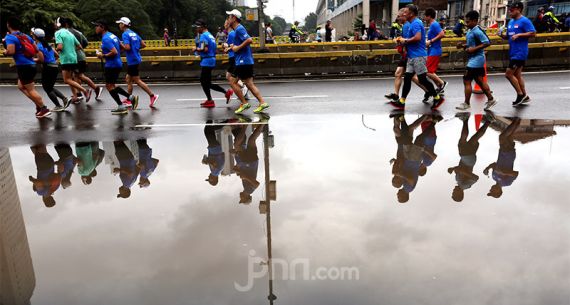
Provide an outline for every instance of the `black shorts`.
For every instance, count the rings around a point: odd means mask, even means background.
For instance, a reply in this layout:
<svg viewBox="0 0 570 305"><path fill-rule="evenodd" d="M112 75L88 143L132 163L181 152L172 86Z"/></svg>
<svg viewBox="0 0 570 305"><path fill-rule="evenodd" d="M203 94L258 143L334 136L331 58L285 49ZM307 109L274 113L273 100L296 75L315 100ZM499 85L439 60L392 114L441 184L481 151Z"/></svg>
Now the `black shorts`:
<svg viewBox="0 0 570 305"><path fill-rule="evenodd" d="M61 69L64 71L76 71L77 69L77 64L61 64Z"/></svg>
<svg viewBox="0 0 570 305"><path fill-rule="evenodd" d="M128 65L127 68L127 74L132 77L136 77L139 76L139 65L137 64L135 65Z"/></svg>
<svg viewBox="0 0 570 305"><path fill-rule="evenodd" d="M464 80L467 81L472 81L476 78L485 76L485 69L483 68L471 68L467 67L467 69L463 77Z"/></svg>
<svg viewBox="0 0 570 305"><path fill-rule="evenodd" d="M108 84L116 84L120 74L122 70L122 68L105 68L105 73L104 71L105 77L105 83Z"/></svg>
<svg viewBox="0 0 570 305"><path fill-rule="evenodd" d="M409 60L405 59L401 59L398 63L397 67L398 65L398 67L402 67L406 68L407 66L407 61Z"/></svg>
<svg viewBox="0 0 570 305"><path fill-rule="evenodd" d="M78 61L76 68L77 68L76 71L78 74L84 74L87 70L87 62L85 61Z"/></svg>
<svg viewBox="0 0 570 305"><path fill-rule="evenodd" d="M510 60L508 67L508 68L513 69L521 68L525 66L526 62L527 61L521 60Z"/></svg>
<svg viewBox="0 0 570 305"><path fill-rule="evenodd" d="M26 85L34 82L35 77L37 72L36 65L19 65L18 67L17 65L17 70L18 78L23 85Z"/></svg>
<svg viewBox="0 0 570 305"><path fill-rule="evenodd" d="M237 65L235 69L235 70L234 76L241 80L246 80L251 78L254 76L253 65Z"/></svg>
<svg viewBox="0 0 570 305"><path fill-rule="evenodd" d="M230 59L229 57L229 63L227 71L229 73L232 75L235 75L235 67L236 69L235 61L235 57L231 57Z"/></svg>

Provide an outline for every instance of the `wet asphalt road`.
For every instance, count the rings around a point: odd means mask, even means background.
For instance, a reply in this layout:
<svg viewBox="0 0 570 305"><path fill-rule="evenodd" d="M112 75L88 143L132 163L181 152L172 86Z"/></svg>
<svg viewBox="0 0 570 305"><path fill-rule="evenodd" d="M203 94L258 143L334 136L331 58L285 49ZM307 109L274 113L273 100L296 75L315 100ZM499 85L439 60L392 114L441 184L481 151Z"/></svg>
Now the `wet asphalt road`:
<svg viewBox="0 0 570 305"><path fill-rule="evenodd" d="M141 100L138 110L125 116L114 116L109 113L115 105L108 93L104 92L100 101L92 101L88 104L72 105L67 112L54 114L48 119L39 120L34 117L34 106L13 86L0 86L2 105L0 113L0 147L41 142L52 143L60 141L96 140L110 140L120 138L134 138L162 132L167 132L195 124L201 124L209 120L221 120L235 117L232 111L239 105L235 99L227 106L220 93L214 92L217 104L216 109L200 109L199 104L204 98L201 86L195 84L158 84L151 86L160 96L156 109L151 110L148 105L148 98L139 88L135 89L135 94L140 94ZM271 116L289 116L292 123L303 121L303 114L387 114L393 109L385 103L384 94L393 91L393 78L386 77L373 79L323 80L295 80L276 82L259 82L259 88L272 107L266 112ZM516 94L506 79L500 74L489 76L489 83L499 103L493 110L497 115L535 119L570 119L570 71L526 73L527 92L534 99L529 106L514 108L510 105ZM459 74L444 77L449 83L446 93L446 102L440 109L441 114L446 118L455 116L455 106L463 101L463 84ZM427 113L431 111L421 103L422 93L414 86L408 100L407 113ZM472 99L474 113L482 112L482 106L486 99L480 95ZM142 130L133 128L140 125L159 125L155 128ZM48 106L53 106L42 89L38 88ZM59 86L65 95L70 92L67 87ZM257 116L250 111L245 114L255 120ZM218 83L227 87L221 79Z"/></svg>

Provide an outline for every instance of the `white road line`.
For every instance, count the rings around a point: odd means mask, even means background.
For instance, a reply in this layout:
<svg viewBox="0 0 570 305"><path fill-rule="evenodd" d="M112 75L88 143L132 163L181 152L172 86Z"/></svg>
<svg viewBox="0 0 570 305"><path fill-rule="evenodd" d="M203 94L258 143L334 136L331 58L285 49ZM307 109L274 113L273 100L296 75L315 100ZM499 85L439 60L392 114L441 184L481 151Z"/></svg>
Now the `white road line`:
<svg viewBox="0 0 570 305"><path fill-rule="evenodd" d="M560 87L560 90L570 90L570 87Z"/></svg>
<svg viewBox="0 0 570 305"><path fill-rule="evenodd" d="M192 123L170 124L145 124L137 125L133 128L154 128L167 127L165 128L174 127L183 127L206 126L221 126L244 125L244 124L251 125L264 125L268 123L266 122L245 122L243 123L238 122L234 123L207 123L209 124L203 123Z"/></svg>
<svg viewBox="0 0 570 305"><path fill-rule="evenodd" d="M305 96L264 96L264 98L279 99L293 99L312 98L327 98L330 96L326 95L307 95ZM202 101L205 99L201 98L191 98L187 99L176 99L176 101ZM224 101L226 99L224 98L214 98L214 100Z"/></svg>

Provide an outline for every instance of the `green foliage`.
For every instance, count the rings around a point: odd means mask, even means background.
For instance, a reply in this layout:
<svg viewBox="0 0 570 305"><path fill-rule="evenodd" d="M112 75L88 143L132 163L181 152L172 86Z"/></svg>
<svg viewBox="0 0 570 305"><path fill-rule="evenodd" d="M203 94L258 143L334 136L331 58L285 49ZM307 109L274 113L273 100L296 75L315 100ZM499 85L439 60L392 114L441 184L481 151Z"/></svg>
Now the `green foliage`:
<svg viewBox="0 0 570 305"><path fill-rule="evenodd" d="M319 16L314 13L311 13L305 17L304 22L305 22L303 28L305 32L309 32L311 33L315 31L317 26L317 21L318 17Z"/></svg>
<svg viewBox="0 0 570 305"><path fill-rule="evenodd" d="M362 14L358 14L356 18L353 23L353 29L360 31L360 30L364 24L363 23L363 16Z"/></svg>

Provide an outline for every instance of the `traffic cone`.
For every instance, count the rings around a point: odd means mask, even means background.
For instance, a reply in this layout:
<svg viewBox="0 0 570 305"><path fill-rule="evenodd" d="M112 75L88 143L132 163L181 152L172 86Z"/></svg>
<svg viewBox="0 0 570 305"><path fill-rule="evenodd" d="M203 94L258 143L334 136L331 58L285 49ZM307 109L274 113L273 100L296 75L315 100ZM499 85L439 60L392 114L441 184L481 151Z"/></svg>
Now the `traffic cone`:
<svg viewBox="0 0 570 305"><path fill-rule="evenodd" d="M481 114L475 114L474 118L475 120L475 127L477 131L480 129L481 124L483 115Z"/></svg>
<svg viewBox="0 0 570 305"><path fill-rule="evenodd" d="M473 89L473 93L478 94L482 94L484 93L480 86L475 82L474 88ZM483 79L484 82L487 82L487 70L486 61L484 65L485 75Z"/></svg>

